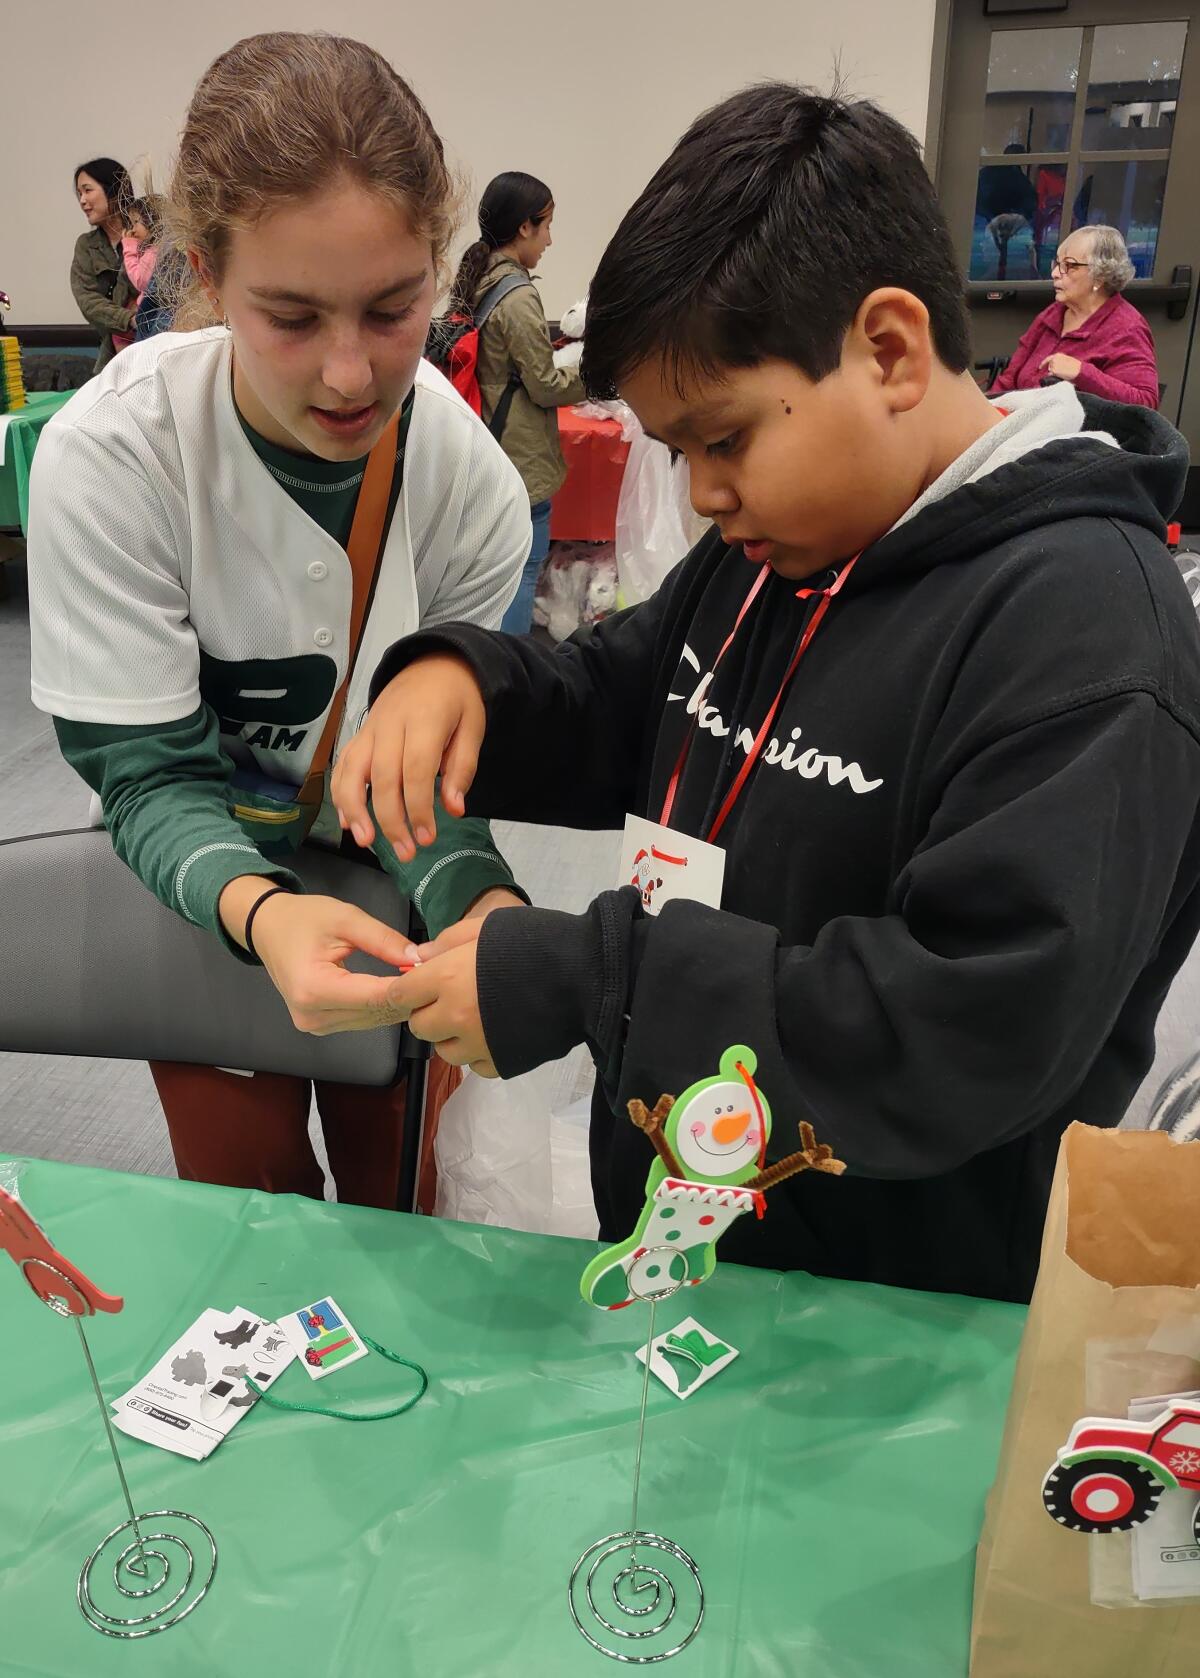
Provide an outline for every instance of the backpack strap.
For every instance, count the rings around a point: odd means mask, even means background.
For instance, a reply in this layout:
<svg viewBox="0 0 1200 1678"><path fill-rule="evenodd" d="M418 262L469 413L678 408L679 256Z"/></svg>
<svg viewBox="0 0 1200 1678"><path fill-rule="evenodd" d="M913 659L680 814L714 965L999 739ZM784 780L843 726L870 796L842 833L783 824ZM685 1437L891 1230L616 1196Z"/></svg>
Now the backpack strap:
<svg viewBox="0 0 1200 1678"><path fill-rule="evenodd" d="M527 273L517 274L511 273L504 276L486 292L478 305L472 312L473 321L477 330L481 330L486 321L497 305L515 290L533 284Z"/></svg>
<svg viewBox="0 0 1200 1678"><path fill-rule="evenodd" d="M487 425L488 430L499 443L502 436L516 392L522 388L522 382L518 374L512 373Z"/></svg>
<svg viewBox="0 0 1200 1678"><path fill-rule="evenodd" d="M497 305L513 291L533 284L527 273L515 274L510 273L495 283L486 293L473 313L476 330L481 331L484 324ZM500 442L516 392L521 388L521 379L516 373L512 373L488 424L488 430Z"/></svg>

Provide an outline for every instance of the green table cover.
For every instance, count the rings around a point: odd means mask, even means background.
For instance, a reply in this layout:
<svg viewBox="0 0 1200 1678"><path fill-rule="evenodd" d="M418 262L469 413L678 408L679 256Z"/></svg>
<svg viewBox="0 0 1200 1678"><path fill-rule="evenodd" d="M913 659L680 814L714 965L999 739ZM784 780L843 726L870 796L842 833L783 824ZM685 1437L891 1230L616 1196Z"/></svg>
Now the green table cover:
<svg viewBox="0 0 1200 1678"><path fill-rule="evenodd" d="M27 533L29 477L37 441L43 427L75 392L30 392L24 407L9 415L0 417L0 423L5 423L3 462L0 466L0 529L19 529Z"/></svg>
<svg viewBox="0 0 1200 1678"><path fill-rule="evenodd" d="M186 1509L213 1529L220 1559L210 1594L182 1624L139 1642L118 1642L87 1627L74 1600L82 1558L125 1514L74 1327L46 1310L0 1253L4 1354L0 1369L0 1672L27 1678L149 1674L183 1678L585 1678L620 1669L581 1640L567 1613L567 1580L574 1561L593 1540L627 1528L641 1371L633 1356L647 1308L602 1312L581 1303L577 1280L593 1244L38 1161L6 1169L53 1242L101 1288L125 1295L123 1313L89 1319L88 1333L106 1398L119 1397L205 1308L245 1306L270 1317L331 1292L359 1330L428 1367L429 1395L399 1419L355 1424L256 1406L203 1465L120 1436L135 1509ZM696 1641L660 1668L676 1678L959 1678L966 1674L974 1549L994 1464L1024 1312L1013 1306L723 1266L711 1281L658 1307L659 1331L691 1314L741 1350L730 1367L684 1402L651 1382L639 1525L682 1542L702 1568L708 1608ZM373 1356L315 1384L296 1366L280 1380L279 1396L353 1407L410 1391L408 1372Z"/></svg>

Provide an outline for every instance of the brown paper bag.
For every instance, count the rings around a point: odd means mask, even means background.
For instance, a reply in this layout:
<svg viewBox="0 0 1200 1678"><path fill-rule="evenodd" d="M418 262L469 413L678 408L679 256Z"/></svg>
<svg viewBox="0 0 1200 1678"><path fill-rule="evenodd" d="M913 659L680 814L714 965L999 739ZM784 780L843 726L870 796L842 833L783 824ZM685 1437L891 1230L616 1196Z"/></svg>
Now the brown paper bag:
<svg viewBox="0 0 1200 1678"><path fill-rule="evenodd" d="M1123 1417L1130 1398L1200 1388L1200 1144L1175 1142L1165 1133L1107 1131L1075 1124L1064 1135L1051 1195L1038 1278L1020 1350L995 1484L990 1495L977 1558L970 1678L1196 1678L1200 1671L1200 1602L1115 1607L1095 1605L1092 1596L1115 1600L1114 1579L1130 1577L1128 1533L1088 1537L1057 1525L1043 1507L1041 1485L1075 1421L1088 1413Z"/></svg>

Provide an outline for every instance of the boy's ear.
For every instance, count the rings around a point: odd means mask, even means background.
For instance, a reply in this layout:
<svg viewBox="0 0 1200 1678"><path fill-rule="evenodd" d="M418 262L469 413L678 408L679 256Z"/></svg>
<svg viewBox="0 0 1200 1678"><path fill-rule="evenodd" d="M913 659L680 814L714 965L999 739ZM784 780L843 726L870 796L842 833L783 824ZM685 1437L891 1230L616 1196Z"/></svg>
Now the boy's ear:
<svg viewBox="0 0 1200 1678"><path fill-rule="evenodd" d="M862 301L848 334L846 347L865 363L870 376L876 383L892 413L904 413L917 406L926 393L932 373L934 355L927 307L913 294L899 287L877 288Z"/></svg>

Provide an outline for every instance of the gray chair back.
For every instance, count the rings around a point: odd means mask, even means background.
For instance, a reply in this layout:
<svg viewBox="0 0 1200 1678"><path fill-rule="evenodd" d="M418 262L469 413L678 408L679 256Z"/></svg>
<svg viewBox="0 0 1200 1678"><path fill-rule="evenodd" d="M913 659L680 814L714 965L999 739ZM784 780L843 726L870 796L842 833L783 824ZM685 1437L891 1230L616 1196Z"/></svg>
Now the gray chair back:
<svg viewBox="0 0 1200 1678"><path fill-rule="evenodd" d="M165 908L118 859L104 829L88 829L0 841L0 1050L142 1060L161 1059L381 1087L395 1083L406 1048L403 1026L317 1038L297 1031L265 971L236 961L213 936ZM409 909L386 874L310 846L296 858L295 869L309 891L341 897L396 929L407 929ZM391 971L368 957L350 960L352 970L382 974Z"/></svg>

